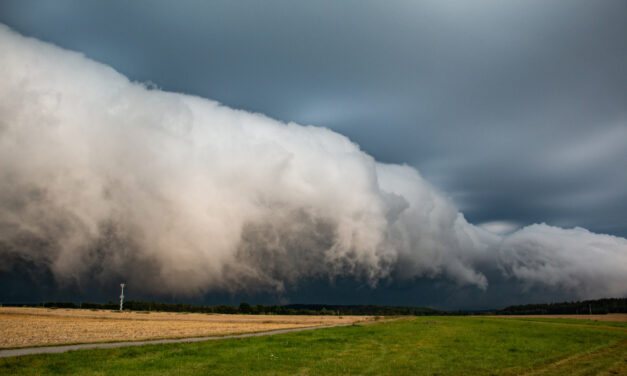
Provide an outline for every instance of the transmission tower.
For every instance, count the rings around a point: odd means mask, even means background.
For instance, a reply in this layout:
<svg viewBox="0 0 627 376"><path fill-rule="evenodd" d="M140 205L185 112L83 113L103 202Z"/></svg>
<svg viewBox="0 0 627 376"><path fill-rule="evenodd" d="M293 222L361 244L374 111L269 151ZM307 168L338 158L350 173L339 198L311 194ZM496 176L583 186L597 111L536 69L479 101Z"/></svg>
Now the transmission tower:
<svg viewBox="0 0 627 376"><path fill-rule="evenodd" d="M120 307L119 309L121 313L123 310L124 291L125 284L126 283L122 283L120 284L121 288L120 303Z"/></svg>

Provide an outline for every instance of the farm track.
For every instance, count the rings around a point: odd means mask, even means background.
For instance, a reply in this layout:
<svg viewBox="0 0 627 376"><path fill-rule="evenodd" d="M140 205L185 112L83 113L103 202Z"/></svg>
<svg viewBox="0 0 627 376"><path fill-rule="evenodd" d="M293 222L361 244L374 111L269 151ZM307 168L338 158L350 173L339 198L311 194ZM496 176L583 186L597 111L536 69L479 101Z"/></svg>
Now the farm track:
<svg viewBox="0 0 627 376"><path fill-rule="evenodd" d="M22 348L16 349L0 350L0 357L12 357L39 354L61 353L71 351L90 349L102 349L135 346L181 343L186 343L225 339L242 338L265 336L295 332L336 327L350 326L354 324L338 324L334 325L307 327L293 328L251 333L238 334L234 335L217 336L167 339L122 342L102 343L78 344L70 345Z"/></svg>
<svg viewBox="0 0 627 376"><path fill-rule="evenodd" d="M531 376L540 375L561 375L565 374L576 375L580 375L597 374L605 368L609 369L608 374L622 374L627 368L627 341L620 341L614 344L595 349L589 352L581 353L565 358L550 364L525 375Z"/></svg>
<svg viewBox="0 0 627 376"><path fill-rule="evenodd" d="M529 376L542 375L546 376L555 375L596 375L600 374L615 375L626 374L627 370L627 340L621 340L612 344L593 349L586 352L574 354L570 356L545 365L535 370L524 374ZM601 325L581 324L574 322L561 322L533 320L544 318L552 319L557 317L547 316L496 316L492 319L516 320L536 324L556 326L562 326L611 331L623 333L627 333L627 328L607 325ZM623 314L614 316L619 319L614 322L625 322L626 315ZM592 321L609 322L609 320L596 318ZM585 316L577 317L579 319L589 319ZM572 316L566 316L558 318L572 318Z"/></svg>

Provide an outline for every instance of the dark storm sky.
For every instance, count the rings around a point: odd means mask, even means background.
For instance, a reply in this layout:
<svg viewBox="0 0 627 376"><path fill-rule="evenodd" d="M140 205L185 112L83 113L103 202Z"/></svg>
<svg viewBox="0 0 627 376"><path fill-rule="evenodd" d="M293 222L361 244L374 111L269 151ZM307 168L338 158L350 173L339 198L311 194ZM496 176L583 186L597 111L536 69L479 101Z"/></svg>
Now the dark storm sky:
<svg viewBox="0 0 627 376"><path fill-rule="evenodd" d="M412 165L453 201L470 222L505 232L537 222L568 228L579 225L595 232L627 237L627 1L423 1L419 2L321 1L69 1L0 0L0 22L19 32L83 54L111 66L134 81L150 82L164 90L188 93L217 100L231 107L262 113L280 120L327 127L349 137L379 161ZM296 303L429 305L440 308L488 308L535 301L549 301L560 295L547 290L531 290L494 272L487 292L473 287L460 287L444 279L395 282L373 289L351 278L334 282L311 280L281 295L246 296L221 294L200 297L198 302L215 303ZM117 286L72 292L56 290L51 276L27 277L28 264L0 276L4 301L45 300L109 300L117 294Z"/></svg>
<svg viewBox="0 0 627 376"><path fill-rule="evenodd" d="M582 226L596 232L627 236L627 1L404 2L363 2L223 1L213 2L189 1L4 1L0 2L0 21L20 32L82 53L109 65L134 80L150 81L165 90L189 93L214 99L232 107L258 112L283 120L328 127L350 137L378 161L413 164L432 183L448 194L472 223L503 221L519 226L542 221L562 227Z"/></svg>

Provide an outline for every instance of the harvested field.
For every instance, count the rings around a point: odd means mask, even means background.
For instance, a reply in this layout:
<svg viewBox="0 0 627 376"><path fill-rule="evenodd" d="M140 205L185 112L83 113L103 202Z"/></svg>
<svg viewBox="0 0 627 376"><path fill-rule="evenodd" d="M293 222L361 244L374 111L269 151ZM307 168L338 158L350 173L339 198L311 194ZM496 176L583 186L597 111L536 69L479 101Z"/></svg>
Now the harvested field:
<svg viewBox="0 0 627 376"><path fill-rule="evenodd" d="M222 335L314 326L346 324L373 319L365 316L289 316L267 315L234 315L156 312L122 312L98 310L28 308L0 307L0 348L23 347L58 344L125 341L149 339L193 337Z"/></svg>
<svg viewBox="0 0 627 376"><path fill-rule="evenodd" d="M597 321L620 322L627 322L627 314L604 314L582 315L571 315L566 314L562 315L506 315L494 316L492 317L511 318L532 318L559 319L571 319L588 320Z"/></svg>

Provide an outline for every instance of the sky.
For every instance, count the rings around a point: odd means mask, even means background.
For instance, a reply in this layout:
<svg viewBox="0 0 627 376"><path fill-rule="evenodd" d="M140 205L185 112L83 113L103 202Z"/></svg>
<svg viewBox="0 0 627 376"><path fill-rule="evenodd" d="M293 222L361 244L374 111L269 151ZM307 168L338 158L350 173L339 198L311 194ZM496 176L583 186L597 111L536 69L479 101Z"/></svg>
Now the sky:
<svg viewBox="0 0 627 376"><path fill-rule="evenodd" d="M477 228L516 240L530 233L549 233L551 228L584 228L593 233L618 237L618 252L627 252L619 240L627 236L627 63L627 4L623 1L586 2L498 1L352 2L238 2L10 1L0 2L0 21L16 32L82 54L155 91L184 93L214 100L228 107L264 115L282 122L325 127L346 137L377 162L416 168L421 181ZM242 299L299 303L367 303L428 305L445 308L487 308L510 303L578 297L572 286L548 291L541 286L506 277L494 267L474 266L461 286L458 272L445 271L464 254L452 250L439 267L373 285L369 278L339 272L330 283L325 273L304 274L292 291L227 291L219 288L183 298L201 302L235 301ZM54 285L55 272L44 271L38 282L13 268L0 275L2 283L28 292L29 299L71 295L41 285ZM275 280L292 282L279 267ZM617 272L627 272L623 257L619 259ZM492 282L482 287L478 275ZM403 273L393 266L391 274Z"/></svg>

